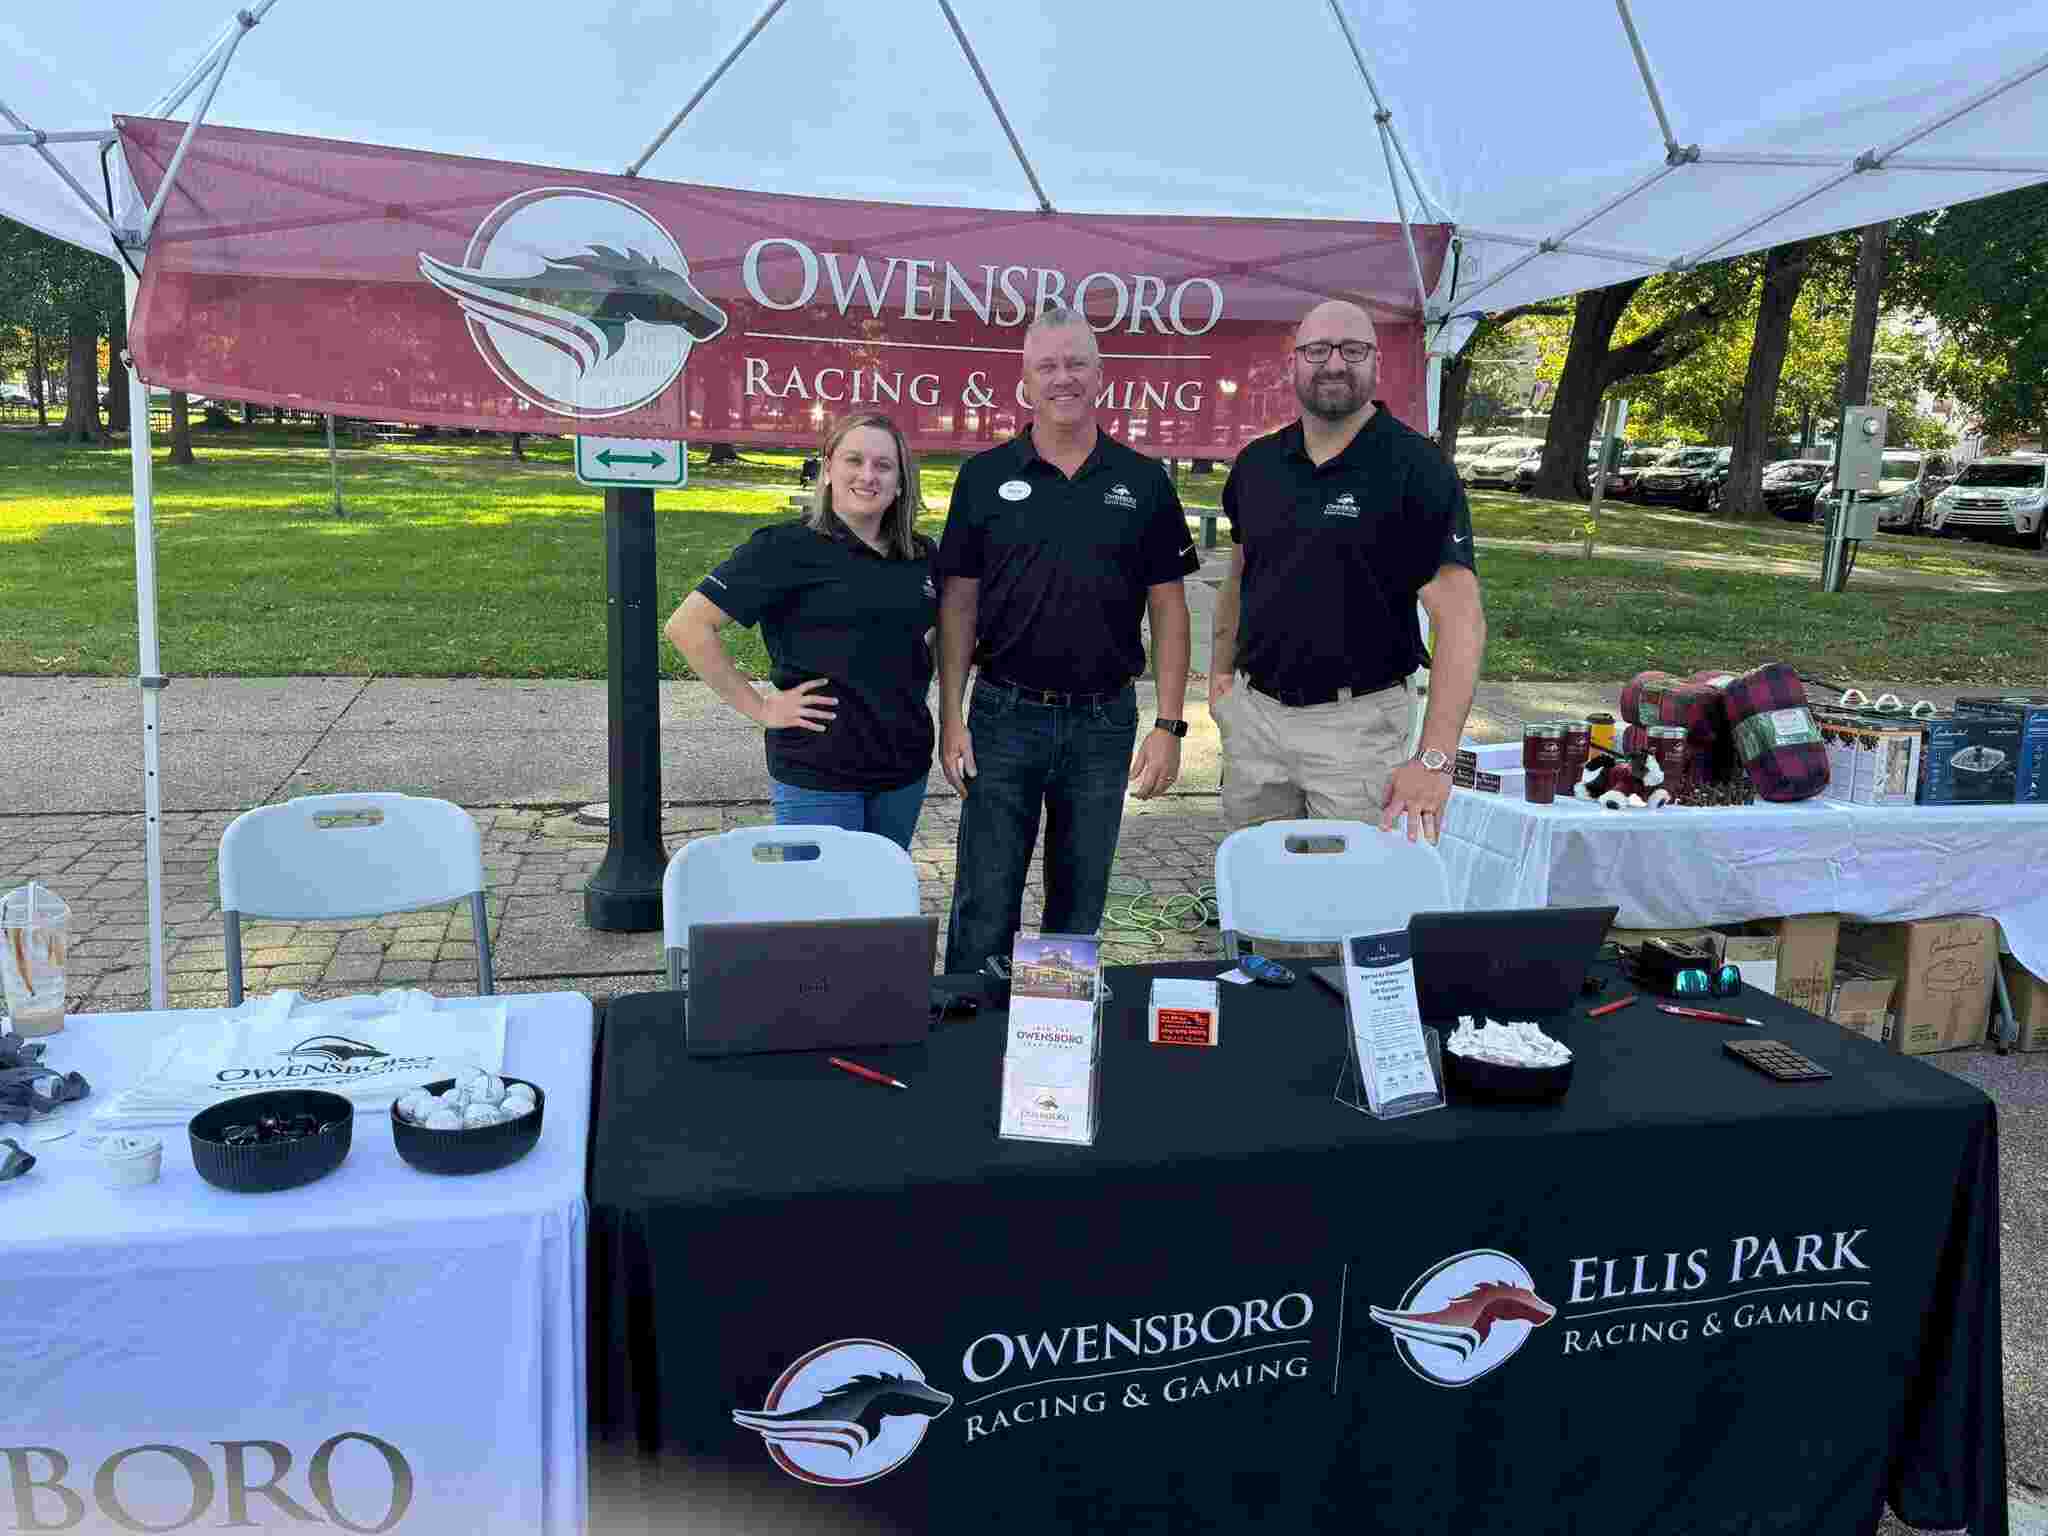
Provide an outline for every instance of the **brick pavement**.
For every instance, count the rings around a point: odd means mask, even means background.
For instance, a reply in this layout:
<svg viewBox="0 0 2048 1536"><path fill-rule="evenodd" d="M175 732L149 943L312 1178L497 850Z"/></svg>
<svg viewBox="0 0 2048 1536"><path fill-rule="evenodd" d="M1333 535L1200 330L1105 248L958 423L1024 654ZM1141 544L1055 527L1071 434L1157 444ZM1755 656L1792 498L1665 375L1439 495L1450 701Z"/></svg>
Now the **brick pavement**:
<svg viewBox="0 0 2048 1536"><path fill-rule="evenodd" d="M499 980L508 990L567 986L601 995L645 988L663 971L660 934L606 934L582 925L582 890L604 854L604 831L578 822L571 807L471 807L482 829L494 952ZM142 825L135 814L55 814L0 817L0 891L35 877L57 892L73 909L68 987L73 1012L116 1011L148 1007L148 938ZM367 919L306 922L243 921L244 983L251 994L288 987L318 997L404 985L463 992L474 986L475 960L468 903ZM1210 885L1221 824L1214 795L1193 794L1128 806L1115 869L1105 956L1114 964L1217 953L1215 928L1152 934L1116 926L1135 896L1147 911ZM217 879L218 842L234 811L168 813L163 820L164 920L170 1004L187 1007L224 1004L227 982ZM943 917L950 900L959 809L950 796L929 800L913 846L924 910ZM692 838L772 820L766 802L722 806L677 806L667 813L663 830L670 853ZM1035 860L1026 891L1025 921L1036 924L1042 912L1042 868Z"/></svg>

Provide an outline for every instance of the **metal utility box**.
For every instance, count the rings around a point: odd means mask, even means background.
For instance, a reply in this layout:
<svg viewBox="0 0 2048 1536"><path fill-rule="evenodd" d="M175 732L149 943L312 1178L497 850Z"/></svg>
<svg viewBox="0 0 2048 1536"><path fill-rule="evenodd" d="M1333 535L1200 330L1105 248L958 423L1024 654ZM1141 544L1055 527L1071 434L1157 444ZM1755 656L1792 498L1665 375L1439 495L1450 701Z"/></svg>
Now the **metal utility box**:
<svg viewBox="0 0 2048 1536"><path fill-rule="evenodd" d="M1855 540L1871 540L1877 537L1876 512L1875 504L1867 501L1857 501L1849 507L1842 521L1841 537Z"/></svg>
<svg viewBox="0 0 2048 1536"><path fill-rule="evenodd" d="M1838 441L1837 489L1868 493L1878 488L1886 439L1887 411L1885 407L1849 406L1844 409ZM1847 531L1847 537L1865 537L1870 535Z"/></svg>

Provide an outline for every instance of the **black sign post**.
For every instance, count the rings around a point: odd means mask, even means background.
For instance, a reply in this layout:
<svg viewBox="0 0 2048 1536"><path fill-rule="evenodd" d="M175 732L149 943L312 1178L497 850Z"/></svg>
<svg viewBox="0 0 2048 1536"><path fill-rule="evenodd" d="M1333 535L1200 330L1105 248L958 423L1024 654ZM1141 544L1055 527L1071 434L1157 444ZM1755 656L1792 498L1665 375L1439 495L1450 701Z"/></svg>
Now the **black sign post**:
<svg viewBox="0 0 2048 1536"><path fill-rule="evenodd" d="M607 592L609 840L607 855L584 889L587 925L600 931L643 932L661 927L661 886L667 858L661 834L659 683L656 595L654 494L652 490L605 489L605 553Z"/></svg>

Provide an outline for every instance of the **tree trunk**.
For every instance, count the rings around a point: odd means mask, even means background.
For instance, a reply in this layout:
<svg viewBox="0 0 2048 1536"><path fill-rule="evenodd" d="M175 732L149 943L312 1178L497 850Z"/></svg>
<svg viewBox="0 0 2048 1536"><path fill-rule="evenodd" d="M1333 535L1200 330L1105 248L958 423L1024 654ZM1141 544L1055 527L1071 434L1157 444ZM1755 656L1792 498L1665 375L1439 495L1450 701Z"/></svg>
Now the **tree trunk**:
<svg viewBox="0 0 2048 1536"><path fill-rule="evenodd" d="M737 446L731 443L712 443L709 447L707 465L714 465L737 462L739 456Z"/></svg>
<svg viewBox="0 0 2048 1536"><path fill-rule="evenodd" d="M32 331L32 368L30 380L30 388L38 414L40 428L48 429L48 375L42 333L37 329Z"/></svg>
<svg viewBox="0 0 2048 1536"><path fill-rule="evenodd" d="M242 406L243 416L243 424L247 426L255 424L257 406L249 402L243 402Z"/></svg>
<svg viewBox="0 0 2048 1536"><path fill-rule="evenodd" d="M1472 351L1469 338L1467 345L1454 356L1446 359L1441 372L1439 395L1439 429L1437 440L1445 459L1454 461L1457 443L1468 394L1472 367Z"/></svg>
<svg viewBox="0 0 2048 1536"><path fill-rule="evenodd" d="M1624 311L1646 279L1635 279L1618 285L1580 293L1575 300L1573 329L1553 402L1541 461L1532 494L1546 499L1583 499L1591 495L1586 476L1586 449L1596 427L1607 380L1605 373L1613 333Z"/></svg>
<svg viewBox="0 0 2048 1536"><path fill-rule="evenodd" d="M516 461L525 461L525 454L523 448L523 434L514 432L511 436L511 456Z"/></svg>
<svg viewBox="0 0 2048 1536"><path fill-rule="evenodd" d="M192 465L195 461L192 448L188 401L186 393L180 390L173 390L170 395L171 439L168 462L174 465Z"/></svg>
<svg viewBox="0 0 2048 1536"><path fill-rule="evenodd" d="M1889 222L1880 222L1863 227L1860 233L1853 313L1839 405L1868 404L1867 397L1885 272Z"/></svg>
<svg viewBox="0 0 2048 1536"><path fill-rule="evenodd" d="M1794 307L1808 272L1814 240L1777 246L1767 253L1757 320L1723 502L1723 515L1735 520L1760 520L1767 516L1761 493L1761 475L1790 333Z"/></svg>
<svg viewBox="0 0 2048 1536"><path fill-rule="evenodd" d="M109 310L109 358L107 374L107 426L109 433L125 434L131 430L129 403L129 373L121 358L127 347L127 336L125 304L117 302Z"/></svg>
<svg viewBox="0 0 2048 1536"><path fill-rule="evenodd" d="M76 443L97 442L102 436L98 405L97 328L88 321L73 320L68 339L66 378L67 395L65 416L61 429L64 441Z"/></svg>

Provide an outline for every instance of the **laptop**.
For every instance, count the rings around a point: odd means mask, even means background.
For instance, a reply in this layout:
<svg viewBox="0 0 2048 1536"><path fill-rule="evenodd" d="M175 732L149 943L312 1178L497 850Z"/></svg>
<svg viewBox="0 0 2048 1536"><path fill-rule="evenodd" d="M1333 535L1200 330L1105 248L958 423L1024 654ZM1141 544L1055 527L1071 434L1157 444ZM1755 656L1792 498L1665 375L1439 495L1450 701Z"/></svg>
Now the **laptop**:
<svg viewBox="0 0 2048 1536"><path fill-rule="evenodd" d="M692 924L688 935L690 970L686 1010L686 1047L695 1056L919 1044L928 1038L938 919L927 916Z"/></svg>
<svg viewBox="0 0 2048 1536"><path fill-rule="evenodd" d="M1462 1015L1536 1019L1566 1013L1578 1002L1582 981L1593 965L1619 911L1617 906L1419 913L1408 924L1420 1011L1425 1023L1453 1022ZM1342 999L1345 981L1341 965L1313 967L1314 978Z"/></svg>

